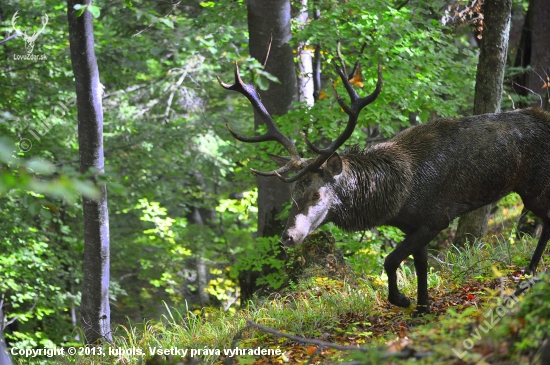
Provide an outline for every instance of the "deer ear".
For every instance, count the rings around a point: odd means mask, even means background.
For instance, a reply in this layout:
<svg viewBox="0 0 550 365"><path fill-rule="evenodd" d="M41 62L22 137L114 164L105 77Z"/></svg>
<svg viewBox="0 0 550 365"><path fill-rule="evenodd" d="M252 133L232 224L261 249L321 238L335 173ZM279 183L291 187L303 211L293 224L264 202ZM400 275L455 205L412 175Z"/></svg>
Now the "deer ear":
<svg viewBox="0 0 550 365"><path fill-rule="evenodd" d="M343 169L343 165L341 157L336 153L334 153L325 163L323 167L323 170L327 172L332 176L336 176L341 174Z"/></svg>
<svg viewBox="0 0 550 365"><path fill-rule="evenodd" d="M292 158L285 156L278 156L270 154L267 155L277 164L277 165L281 167L287 164L290 159Z"/></svg>

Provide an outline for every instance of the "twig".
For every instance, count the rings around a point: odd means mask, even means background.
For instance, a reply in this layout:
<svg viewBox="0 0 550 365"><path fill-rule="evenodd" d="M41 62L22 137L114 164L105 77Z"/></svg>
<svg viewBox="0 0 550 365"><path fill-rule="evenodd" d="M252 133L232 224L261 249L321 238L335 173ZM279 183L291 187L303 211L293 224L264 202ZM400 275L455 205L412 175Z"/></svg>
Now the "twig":
<svg viewBox="0 0 550 365"><path fill-rule="evenodd" d="M181 2L181 1L178 2L172 5L172 9L162 18L166 18L170 15L171 15L174 10L178 7ZM147 30L157 23L153 22L150 24L145 28L133 35L134 37L139 35Z"/></svg>
<svg viewBox="0 0 550 365"><path fill-rule="evenodd" d="M176 82L172 92L171 92L167 101L167 106L164 115L167 119L168 118L170 113L171 107L175 93L177 92L184 80L187 75L187 71L184 71L183 73L177 82Z"/></svg>
<svg viewBox="0 0 550 365"><path fill-rule="evenodd" d="M370 348L349 346L345 346L319 340L296 336L284 333L253 322L247 319L247 323L249 327L254 327L259 329L263 332L271 334L279 337L283 337L297 342L313 344L322 347L326 347L346 351L359 351L364 353L373 352L380 352L380 359L396 358L401 359L407 359L413 357L419 359L429 356L434 352L428 351L417 351L406 346L401 350L397 352L387 352L387 348L383 349L379 348ZM362 364L365 362L353 362L348 364Z"/></svg>
<svg viewBox="0 0 550 365"><path fill-rule="evenodd" d="M109 330L107 333L103 334L93 328L94 327L83 318L81 318L81 321L87 326L88 326L87 330L92 330L90 331L94 332L102 338L107 342L109 343L113 343L114 342L107 337L108 335L109 337L112 333L112 330ZM85 339L87 343L86 334L86 333L83 328L83 330ZM107 316L104 316L104 317L100 319L103 319Z"/></svg>
<svg viewBox="0 0 550 365"><path fill-rule="evenodd" d="M445 262L435 256L431 254L429 254L428 257L440 263L441 264L451 266L455 267L454 266L456 265L449 263ZM463 268L465 267L461 266L459 267Z"/></svg>
<svg viewBox="0 0 550 365"><path fill-rule="evenodd" d="M400 4L395 7L396 10L401 10L404 6L408 4L410 0L406 0L404 1Z"/></svg>
<svg viewBox="0 0 550 365"><path fill-rule="evenodd" d="M372 351L372 349L357 347L340 345L315 339L312 339L299 336L296 336L281 332L275 330L248 320L247 319L247 323L250 327L254 327L259 329L263 332L271 334L279 337L283 337L297 342L314 344L319 346L331 348L339 350L350 351L358 351L365 352Z"/></svg>
<svg viewBox="0 0 550 365"><path fill-rule="evenodd" d="M15 322L20 316L18 315L16 316L15 316L10 320L6 322L3 324L3 328L0 329L2 331L11 324ZM32 306L27 312L28 313L32 312L34 309L38 301L38 295L36 295L34 299L34 302ZM4 293L2 296L2 303L4 298Z"/></svg>
<svg viewBox="0 0 550 365"><path fill-rule="evenodd" d="M347 78L348 73L347 72L346 66L343 59L341 52L340 45L341 47L341 42L339 38L337 45L337 56L341 65L343 71Z"/></svg>
<svg viewBox="0 0 550 365"><path fill-rule="evenodd" d="M7 42L12 39L20 35L21 35L21 33L17 33L17 32L13 34L2 40L0 40L0 45Z"/></svg>
<svg viewBox="0 0 550 365"><path fill-rule="evenodd" d="M541 109L543 104L542 97L540 95L531 89L522 85L518 84L517 82L513 82L513 84L524 89L528 91L532 94L537 95L539 97L540 101Z"/></svg>

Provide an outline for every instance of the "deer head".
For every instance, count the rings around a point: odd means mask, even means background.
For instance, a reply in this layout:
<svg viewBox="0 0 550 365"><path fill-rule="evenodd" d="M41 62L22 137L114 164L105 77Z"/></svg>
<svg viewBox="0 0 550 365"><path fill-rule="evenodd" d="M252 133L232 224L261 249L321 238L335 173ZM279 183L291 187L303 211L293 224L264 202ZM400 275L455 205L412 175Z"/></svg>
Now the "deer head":
<svg viewBox="0 0 550 365"><path fill-rule="evenodd" d="M351 100L351 104L347 105L333 87L334 93L338 103L348 116L348 121L344 130L338 137L325 148L319 148L312 144L302 132L302 138L309 148L318 156L308 159L301 158L293 141L282 133L276 126L272 117L261 102L260 98L253 85L244 83L241 78L237 63L235 63L235 81L232 85L223 83L218 77L219 84L226 89L236 91L246 96L261 117L267 128L267 132L262 135L251 137L239 135L226 125L233 137L240 141L252 143L267 141L278 141L290 153L290 157L269 156L281 167L275 170L264 172L252 169L255 174L266 176L274 176L287 183L293 183L291 189L293 201L292 207L286 228L282 236L283 243L287 245L293 245L301 243L307 235L323 224L331 220L331 207L338 203L338 197L332 189L332 185L341 173L344 166L341 158L336 152L349 138L355 129L360 111L366 106L374 101L381 92L382 84L382 77L380 65L378 67L378 80L375 90L368 96L360 98L347 77L342 59L339 54L338 61L334 61L334 66ZM288 172L294 172L294 176L286 177L281 176ZM271 40L263 66L267 62Z"/></svg>
<svg viewBox="0 0 550 365"><path fill-rule="evenodd" d="M41 19L42 19L42 28L34 32L31 36L27 35L26 31L21 31L16 25L16 20L18 17L18 11L16 11L12 18L11 24L15 32L23 35L25 43L25 47L28 54L32 53L34 47L35 41L40 33L44 30L48 22L48 15L44 14Z"/></svg>

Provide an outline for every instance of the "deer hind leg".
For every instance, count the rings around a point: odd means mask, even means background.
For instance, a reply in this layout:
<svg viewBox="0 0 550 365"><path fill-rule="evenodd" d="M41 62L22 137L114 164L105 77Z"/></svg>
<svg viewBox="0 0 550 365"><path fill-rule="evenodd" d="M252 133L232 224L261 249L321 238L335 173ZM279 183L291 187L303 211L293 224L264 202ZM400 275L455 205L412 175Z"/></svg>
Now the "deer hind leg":
<svg viewBox="0 0 550 365"><path fill-rule="evenodd" d="M550 239L550 218L546 217L543 221L543 226L542 230L537 246L529 264L525 271L529 274L534 274L542 256L544 252L549 239Z"/></svg>
<svg viewBox="0 0 550 365"><path fill-rule="evenodd" d="M395 250L388 255L385 260L384 265L385 270L388 276L388 290L389 288L388 298L389 302L400 307L408 307L410 304L410 299L400 292L397 285L397 270L400 264L411 254L415 254L418 259L415 259L415 268L418 262L420 273L418 277L419 288L419 292L422 298L419 297L419 304L423 305L425 313L429 311L427 300L427 250L424 257L424 251L425 247L440 231L434 231L426 227L421 227L409 233L401 243L397 246Z"/></svg>
<svg viewBox="0 0 550 365"><path fill-rule="evenodd" d="M543 221L543 225L542 232L539 239L537 246L529 264L525 270L526 273L531 275L535 274L537 267L544 252L549 239L550 239L550 218L546 217ZM526 280L521 280L516 289L514 295L518 296L527 290L532 285L525 285ZM531 281L534 280L536 281L536 277L529 280Z"/></svg>

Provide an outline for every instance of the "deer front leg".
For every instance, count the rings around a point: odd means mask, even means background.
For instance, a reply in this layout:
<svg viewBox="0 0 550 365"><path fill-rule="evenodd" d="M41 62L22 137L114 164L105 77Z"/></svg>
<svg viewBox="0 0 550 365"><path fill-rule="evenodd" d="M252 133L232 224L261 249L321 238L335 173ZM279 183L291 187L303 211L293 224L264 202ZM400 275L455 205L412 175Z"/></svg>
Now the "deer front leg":
<svg viewBox="0 0 550 365"><path fill-rule="evenodd" d="M385 270L388 276L388 284L389 290L388 299L390 303L400 307L408 307L410 304L410 299L400 292L397 285L397 276L396 272L399 266L409 255L414 254L418 259L415 258L415 268L418 262L417 270L420 269L420 273L418 273L418 285L419 305L423 306L422 312L429 313L427 289L427 248L424 247L440 232L431 230L427 227L421 227L409 233L401 243L386 257L384 265Z"/></svg>
<svg viewBox="0 0 550 365"><path fill-rule="evenodd" d="M417 295L417 305L416 310L412 317L430 313L428 290L428 246L426 245L417 251L418 252L413 253L414 263L417 279L418 288Z"/></svg>

